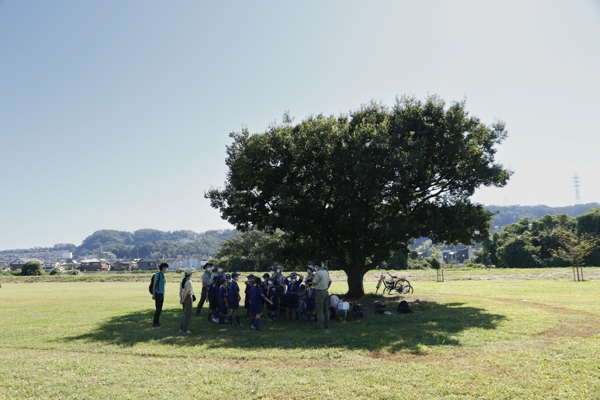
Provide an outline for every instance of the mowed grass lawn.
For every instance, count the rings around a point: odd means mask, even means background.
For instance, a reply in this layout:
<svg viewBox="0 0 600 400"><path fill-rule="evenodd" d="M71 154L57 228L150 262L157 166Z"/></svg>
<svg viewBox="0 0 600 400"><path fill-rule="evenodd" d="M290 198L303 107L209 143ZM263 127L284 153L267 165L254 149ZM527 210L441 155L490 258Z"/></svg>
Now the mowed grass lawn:
<svg viewBox="0 0 600 400"><path fill-rule="evenodd" d="M153 304L145 282L48 282L26 283L5 280L0 291L0 398L181 398L212 399L422 399L439 398L514 399L599 399L600 391L600 279L581 282L551 279L503 279L502 273L493 279L477 279L477 275L491 272L472 272L467 279L437 283L422 276L414 282L415 293L408 297L414 314L374 315L370 310L371 303L380 297L370 294L362 301L366 316L332 323L331 330L320 331L314 324L292 323L282 320L270 324L263 320L260 333L251 330L243 316L244 327L221 327L206 321L206 312L192 318L191 335L177 334L181 315L177 292L178 276L170 276L161 328L151 328ZM338 274L331 292L343 293L347 287ZM393 312L399 296L383 297ZM366 282L367 292L374 292L375 282Z"/></svg>

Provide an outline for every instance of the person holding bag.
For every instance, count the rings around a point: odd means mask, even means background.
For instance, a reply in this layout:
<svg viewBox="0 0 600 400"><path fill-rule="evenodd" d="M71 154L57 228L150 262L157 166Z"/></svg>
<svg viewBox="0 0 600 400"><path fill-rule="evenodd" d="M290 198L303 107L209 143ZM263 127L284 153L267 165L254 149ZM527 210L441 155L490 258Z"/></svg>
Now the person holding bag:
<svg viewBox="0 0 600 400"><path fill-rule="evenodd" d="M194 270L188 267L184 271L185 275L181 282L180 289L180 303L183 307L183 315L180 329L179 333L191 334L192 332L188 330L188 326L191 319L193 306L193 302L195 298L192 285L191 277Z"/></svg>

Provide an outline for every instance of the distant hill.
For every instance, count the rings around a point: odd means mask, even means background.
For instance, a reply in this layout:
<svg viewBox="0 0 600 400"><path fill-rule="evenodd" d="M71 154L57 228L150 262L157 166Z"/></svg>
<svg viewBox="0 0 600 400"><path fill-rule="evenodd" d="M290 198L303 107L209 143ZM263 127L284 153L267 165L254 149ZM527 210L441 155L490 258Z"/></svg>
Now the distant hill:
<svg viewBox="0 0 600 400"><path fill-rule="evenodd" d="M0 250L0 259L12 260L17 257L59 257L62 250L72 251L74 258L97 254L101 248L103 252L112 252L119 258L126 259L130 258L157 257L171 257L179 255L190 255L197 254L214 255L224 241L236 233L236 230L212 230L201 233L185 230L168 232L152 229L141 229L134 232L111 230L100 230L85 238L79 247L73 244L61 243L49 248L37 247L29 249Z"/></svg>
<svg viewBox="0 0 600 400"><path fill-rule="evenodd" d="M491 226L497 226L501 229L502 227L516 222L525 217L538 219L546 215L552 215L565 214L572 217L576 217L584 213L593 208L600 207L600 203L588 203L562 207L551 207L543 205L529 206L514 205L510 206L485 206L488 210L495 213L498 212Z"/></svg>
<svg viewBox="0 0 600 400"><path fill-rule="evenodd" d="M90 254L97 253L100 249L114 253L119 258L170 257L180 255L203 254L211 255L215 254L222 242L237 232L236 230L213 230L200 233L185 230L168 232L152 229L141 229L134 232L111 230L100 230L87 237L74 251L74 256L78 257Z"/></svg>

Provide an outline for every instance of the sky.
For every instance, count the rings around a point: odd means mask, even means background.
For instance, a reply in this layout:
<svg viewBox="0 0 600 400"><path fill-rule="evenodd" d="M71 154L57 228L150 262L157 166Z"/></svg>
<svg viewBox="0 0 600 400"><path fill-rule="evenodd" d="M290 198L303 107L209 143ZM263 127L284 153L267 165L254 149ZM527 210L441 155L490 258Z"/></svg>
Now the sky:
<svg viewBox="0 0 600 400"><path fill-rule="evenodd" d="M437 94L448 103L465 100L468 111L489 125L498 120L505 121L509 139L499 146L496 159L515 173L504 188L480 188L472 200L487 205L537 205L562 206L576 204L573 176L579 175L581 203L600 202L600 0L402 1L256 1L252 2L156 1L56 1L0 0L0 250L69 243L79 244L97 229L132 231L143 228L202 231L232 228L203 196L208 189L223 186L227 172L225 157L230 132L239 132L244 126L258 134L288 111L298 122L312 114L340 115L373 100L391 106L398 95L421 97Z"/></svg>

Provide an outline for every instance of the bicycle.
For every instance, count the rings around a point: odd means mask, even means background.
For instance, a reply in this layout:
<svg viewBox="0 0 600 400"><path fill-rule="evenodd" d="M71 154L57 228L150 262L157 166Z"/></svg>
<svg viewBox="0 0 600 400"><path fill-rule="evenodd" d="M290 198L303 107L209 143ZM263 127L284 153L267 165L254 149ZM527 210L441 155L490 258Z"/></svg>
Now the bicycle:
<svg viewBox="0 0 600 400"><path fill-rule="evenodd" d="M380 275L377 282L376 289L376 294L383 283L383 289L382 293L385 294L386 292L391 295L391 292L395 290L400 294L413 294L413 288L409 281L403 278L398 278L397 276L393 276L387 271L388 279L382 272Z"/></svg>

